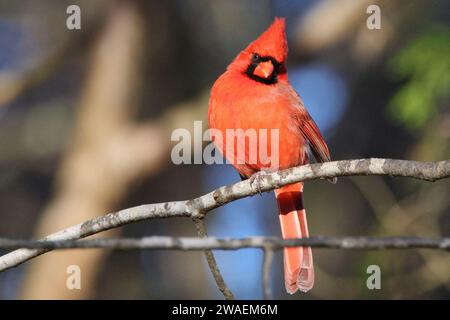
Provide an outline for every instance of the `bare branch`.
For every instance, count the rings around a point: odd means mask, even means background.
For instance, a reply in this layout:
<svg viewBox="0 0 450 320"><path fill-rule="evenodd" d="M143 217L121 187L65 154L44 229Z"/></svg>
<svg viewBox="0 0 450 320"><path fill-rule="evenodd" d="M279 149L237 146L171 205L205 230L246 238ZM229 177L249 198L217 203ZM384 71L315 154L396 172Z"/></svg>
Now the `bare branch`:
<svg viewBox="0 0 450 320"><path fill-rule="evenodd" d="M212 274L219 289L224 296L228 300L234 300L234 296L224 280L216 261L213 252L209 249L204 250L204 251L207 262ZM193 219L196 226L198 234L200 238L207 238L207 231L205 223L203 219Z"/></svg>
<svg viewBox="0 0 450 320"><path fill-rule="evenodd" d="M258 185L247 180L229 186L225 186L192 200L143 205L126 209L99 217L62 230L46 237L45 240L66 240L83 238L97 233L138 221L154 218L183 217L200 218L213 209L236 200L300 181L307 181L315 179L322 179L340 176L361 175L385 175L414 178L427 181L433 181L450 177L450 160L435 162L422 162L402 160L369 158L371 159L349 160L337 161L300 166L267 174L258 179ZM0 257L0 271L11 268L50 250L48 249L19 249Z"/></svg>
<svg viewBox="0 0 450 320"><path fill-rule="evenodd" d="M270 274L273 262L274 255L274 251L272 247L273 246L266 246L265 248L264 246L264 251L262 277L263 290L264 300L268 300L272 298L272 293L270 285Z"/></svg>
<svg viewBox="0 0 450 320"><path fill-rule="evenodd" d="M106 238L79 240L59 240L53 241L45 240L19 240L0 238L0 248L36 248L40 250L52 250L102 248L121 250L127 250L164 249L190 251L205 250L236 250L248 248L264 249L266 253L286 247L292 247L307 246L316 248L335 249L359 249L370 250L393 249L425 249L450 250L450 238L396 237L337 237L317 236L299 239L283 239L275 237L224 238L208 237L201 238L193 237L180 237L152 236L140 238ZM266 258L266 269L270 258Z"/></svg>

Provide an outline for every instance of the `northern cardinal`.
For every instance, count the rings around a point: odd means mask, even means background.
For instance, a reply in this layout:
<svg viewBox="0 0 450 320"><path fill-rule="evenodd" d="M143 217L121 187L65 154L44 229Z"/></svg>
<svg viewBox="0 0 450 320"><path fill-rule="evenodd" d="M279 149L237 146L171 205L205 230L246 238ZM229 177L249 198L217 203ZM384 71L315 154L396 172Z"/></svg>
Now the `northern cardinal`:
<svg viewBox="0 0 450 320"><path fill-rule="evenodd" d="M317 162L331 161L329 150L317 126L306 109L302 100L289 83L286 68L287 53L288 49L285 31L285 19L276 17L270 27L238 55L214 84L211 91L208 116L210 128L222 133L223 139L212 137L217 147L243 178L248 178L256 173L269 167L277 161L277 169L283 169L308 163L308 144ZM303 191L303 183L296 183L274 190L279 209L279 218L283 239L308 237L308 228L302 195ZM268 136L274 128L279 132L278 148L278 159L272 159L270 164L265 163L260 159L249 162L251 150L248 136L244 141L233 138L236 143L245 150L245 158L238 159L236 148L229 148L225 136L226 129L257 130L266 129ZM288 293L292 294L299 290L305 292L311 289L314 283L314 273L312 252L310 247L284 248L285 287ZM260 152L261 144L258 138L255 152Z"/></svg>

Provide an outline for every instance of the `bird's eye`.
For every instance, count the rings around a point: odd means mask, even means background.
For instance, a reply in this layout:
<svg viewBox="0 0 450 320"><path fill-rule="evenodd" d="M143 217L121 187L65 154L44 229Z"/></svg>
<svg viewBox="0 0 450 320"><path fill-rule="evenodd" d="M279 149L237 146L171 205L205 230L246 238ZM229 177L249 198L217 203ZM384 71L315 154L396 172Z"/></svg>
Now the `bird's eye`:
<svg viewBox="0 0 450 320"><path fill-rule="evenodd" d="M253 53L252 58L252 62L257 63L260 61L260 55L256 54L258 53Z"/></svg>

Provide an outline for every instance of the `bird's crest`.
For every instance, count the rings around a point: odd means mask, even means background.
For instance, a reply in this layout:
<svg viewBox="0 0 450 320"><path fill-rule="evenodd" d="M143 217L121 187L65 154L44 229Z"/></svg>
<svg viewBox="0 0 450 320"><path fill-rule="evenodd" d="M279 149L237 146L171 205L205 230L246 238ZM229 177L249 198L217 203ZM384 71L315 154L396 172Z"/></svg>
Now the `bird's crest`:
<svg viewBox="0 0 450 320"><path fill-rule="evenodd" d="M251 57L255 53L261 56L265 56L272 57L280 63L284 63L287 57L288 48L285 30L285 19L276 17L273 23L269 26L267 30L261 34L258 38L248 45L235 59L230 65L229 68L240 68L238 69L246 68Z"/></svg>
<svg viewBox="0 0 450 320"><path fill-rule="evenodd" d="M261 56L271 56L281 63L286 60L288 48L287 43L285 29L285 19L277 17L267 30L263 33L244 50L252 53L257 53Z"/></svg>

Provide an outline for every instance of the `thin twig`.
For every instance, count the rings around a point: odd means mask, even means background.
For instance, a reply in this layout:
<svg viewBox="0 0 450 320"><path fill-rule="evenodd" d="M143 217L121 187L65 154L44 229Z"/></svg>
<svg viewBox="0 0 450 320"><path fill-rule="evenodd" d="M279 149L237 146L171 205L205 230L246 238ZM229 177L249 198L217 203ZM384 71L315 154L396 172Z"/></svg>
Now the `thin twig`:
<svg viewBox="0 0 450 320"><path fill-rule="evenodd" d="M207 262L218 288L227 300L234 300L234 296L232 292L229 288L224 280L217 263L213 253L211 249L205 249L204 252ZM194 219L197 231L199 237L205 239L207 236L207 231L205 223L202 218Z"/></svg>
<svg viewBox="0 0 450 320"><path fill-rule="evenodd" d="M264 256L263 259L262 282L263 286L263 290L264 300L268 300L272 299L272 293L270 283L270 274L273 262L274 255L274 251L272 247L273 246L265 246L263 252Z"/></svg>
<svg viewBox="0 0 450 320"><path fill-rule="evenodd" d="M236 250L248 248L253 248L278 250L287 247L296 247L305 246L317 248L338 249L359 249L370 250L393 249L434 249L450 251L450 237L436 238L410 237L333 237L319 236L297 239L283 239L275 237L224 238L208 237L201 238L195 237L180 237L153 236L140 238L104 238L80 240L64 240L54 241L32 240L19 240L0 238L0 248L4 249L25 248L37 248L41 250L88 248L104 248L122 250L165 249L190 251L197 250Z"/></svg>
<svg viewBox="0 0 450 320"><path fill-rule="evenodd" d="M403 160L383 159L372 158L366 159L337 161L301 166L262 175L257 184L247 180L232 185L219 188L214 191L192 200L143 205L126 209L87 221L60 231L46 237L45 240L60 240L79 239L94 234L131 223L152 218L184 217L197 218L201 217L210 211L227 203L262 192L269 191L279 187L301 181L307 181L317 179L331 178L339 176L362 175L385 175L414 178L427 181L433 181L450 177L450 160L435 162L422 162ZM48 249L20 249L0 257L0 272L25 262L50 250Z"/></svg>

